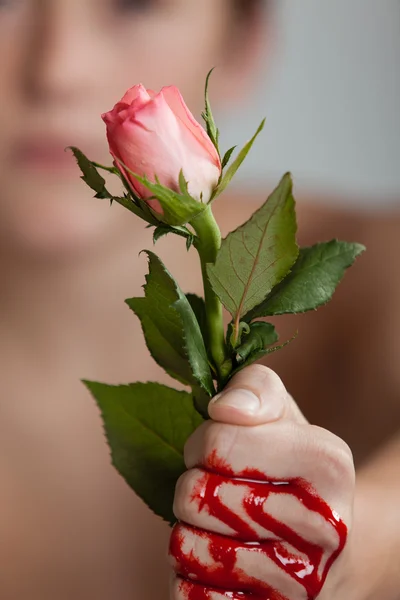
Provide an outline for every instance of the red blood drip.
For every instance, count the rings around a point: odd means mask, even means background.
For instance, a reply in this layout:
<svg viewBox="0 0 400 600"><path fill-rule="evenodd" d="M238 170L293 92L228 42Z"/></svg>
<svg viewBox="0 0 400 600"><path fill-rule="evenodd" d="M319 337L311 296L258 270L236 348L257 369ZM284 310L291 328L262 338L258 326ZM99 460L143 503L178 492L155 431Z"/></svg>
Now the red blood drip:
<svg viewBox="0 0 400 600"><path fill-rule="evenodd" d="M300 478L279 482L252 468L233 475L232 468L213 454L207 465L203 475L191 498L197 502L199 512L205 510L236 533L231 536L216 534L183 524L176 525L171 536L170 553L176 560L176 571L182 578L180 590L186 600L209 600L213 590L227 597L246 600L255 596L268 600L290 600L262 582L246 575L242 570L236 568L237 551L242 551L262 553L305 588L308 600L313 600L320 592L330 568L345 546L347 535L347 528L326 503L320 498L309 484ZM270 493L293 496L309 510L318 514L336 530L338 537L337 549L329 556L321 573L321 562L324 556L323 548L306 540L287 525L279 521L264 511L264 504ZM219 493L221 485L227 483L247 489L241 506L251 520L280 539L262 539L245 520L223 504ZM204 567L193 553L184 552L184 533L192 530L193 535L205 539L214 565ZM299 554L288 551L285 542L295 549Z"/></svg>
<svg viewBox="0 0 400 600"><path fill-rule="evenodd" d="M247 594L239 591L225 591L219 588L205 587L184 579L180 579L179 584L179 589L183 597L192 600L212 600L212 593L217 593L232 600L254 600L255 596L251 593ZM285 600L282 596L276 595L264 596L264 600Z"/></svg>

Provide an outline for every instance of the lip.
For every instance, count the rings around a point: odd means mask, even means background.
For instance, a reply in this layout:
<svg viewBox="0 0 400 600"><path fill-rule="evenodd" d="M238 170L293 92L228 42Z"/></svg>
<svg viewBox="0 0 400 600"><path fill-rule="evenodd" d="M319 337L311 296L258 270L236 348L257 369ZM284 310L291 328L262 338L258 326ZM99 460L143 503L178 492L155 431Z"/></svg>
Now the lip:
<svg viewBox="0 0 400 600"><path fill-rule="evenodd" d="M71 151L66 148L72 144L74 139L73 135L60 138L53 138L27 139L17 143L12 154L12 161L17 167L34 171L55 172L67 172L76 173L77 168L76 163ZM88 148L88 144L84 142L79 146L86 149L84 151L90 153L92 149Z"/></svg>

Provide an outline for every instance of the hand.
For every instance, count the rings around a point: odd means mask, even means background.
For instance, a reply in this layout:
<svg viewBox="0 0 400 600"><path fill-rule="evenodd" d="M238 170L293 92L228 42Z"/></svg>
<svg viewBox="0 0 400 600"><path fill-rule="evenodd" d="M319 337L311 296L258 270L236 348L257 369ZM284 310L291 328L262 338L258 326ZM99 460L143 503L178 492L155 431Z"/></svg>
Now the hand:
<svg viewBox="0 0 400 600"><path fill-rule="evenodd" d="M344 547L351 522L355 477L352 456L348 446L332 433L308 423L276 374L266 367L253 365L237 374L221 394L214 398L209 407L211 420L203 424L190 438L185 449L185 461L188 471L179 479L175 495L174 512L179 521L174 527L171 538L170 555L175 573L171 594L172 600L216 600L223 598L250 600L258 597L270 600L312 600L318 596L333 565L329 583L330 597L335 598L335 582L340 572L340 561L336 562Z"/></svg>

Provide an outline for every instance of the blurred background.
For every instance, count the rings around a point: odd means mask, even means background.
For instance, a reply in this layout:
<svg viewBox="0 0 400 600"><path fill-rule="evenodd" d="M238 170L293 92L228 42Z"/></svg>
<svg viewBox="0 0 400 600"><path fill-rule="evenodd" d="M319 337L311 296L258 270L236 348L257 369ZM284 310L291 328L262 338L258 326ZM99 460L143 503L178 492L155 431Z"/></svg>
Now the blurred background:
<svg viewBox="0 0 400 600"><path fill-rule="evenodd" d="M120 206L96 199L81 180L73 157L63 149L73 143L99 163L112 164L100 114L111 109L128 88L140 81L151 90L172 84L179 86L189 107L198 116L203 107L204 76L213 64L217 67L209 92L225 149L248 139L266 115L267 126L235 178L238 194L228 192L214 206L224 232L244 222L288 169L294 173L302 245L334 237L365 243L368 249L337 292L334 302L320 311L278 321L282 342L299 329L299 339L269 360L310 420L327 427L349 442L359 462L394 434L400 420L400 329L398 268L392 264L400 254L400 114L400 0L271 0L260 29L261 0L189 0L0 0L0 539L0 600L150 600L165 598L169 573L165 558L169 529L151 514L112 467L97 407L80 380L115 382L169 380L154 364L145 346L139 321L126 308L122 299L142 295L146 260L137 256L142 248L152 248L152 232ZM156 248L185 290L202 293L196 254L183 251L182 240L166 236Z"/></svg>
<svg viewBox="0 0 400 600"><path fill-rule="evenodd" d="M233 113L219 116L220 127L226 144L231 146L254 130L262 116L267 116L266 129L238 175L238 182L244 186L265 184L266 179L273 185L286 169L294 173L297 190L304 192L326 192L319 197L321 202L328 201L331 194L339 202L352 204L367 209L397 205L400 197L400 0L303 0L299 2L276 0L271 3L273 11L267 15L269 32L273 35L265 50L265 59L259 70L259 83L249 102Z"/></svg>

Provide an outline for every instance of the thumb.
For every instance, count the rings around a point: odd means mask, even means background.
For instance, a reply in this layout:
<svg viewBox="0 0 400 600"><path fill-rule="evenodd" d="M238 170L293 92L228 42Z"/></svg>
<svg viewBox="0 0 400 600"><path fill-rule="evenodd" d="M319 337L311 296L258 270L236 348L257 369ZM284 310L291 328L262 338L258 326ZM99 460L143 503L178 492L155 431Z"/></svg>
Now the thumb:
<svg viewBox="0 0 400 600"><path fill-rule="evenodd" d="M211 419L228 424L248 426L258 425L283 419L294 420L301 423L308 423L299 408L287 391L278 375L270 369L264 366L255 364L245 368L232 378L222 392L218 394L210 401L208 409Z"/></svg>

